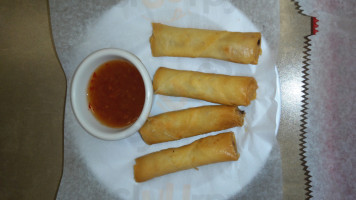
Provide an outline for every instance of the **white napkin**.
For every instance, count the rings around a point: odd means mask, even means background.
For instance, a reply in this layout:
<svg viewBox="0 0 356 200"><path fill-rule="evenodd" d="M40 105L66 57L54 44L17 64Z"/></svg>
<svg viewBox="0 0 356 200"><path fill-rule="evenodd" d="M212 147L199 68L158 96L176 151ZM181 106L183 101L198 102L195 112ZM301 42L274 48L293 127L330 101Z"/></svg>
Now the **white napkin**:
<svg viewBox="0 0 356 200"><path fill-rule="evenodd" d="M59 30L63 28L60 23L53 24L55 42L58 54L67 77L69 87L75 69L84 57L96 50L109 47L126 49L137 55L147 67L151 77L159 66L172 68L224 74L254 76L259 84L258 97L250 106L243 108L246 112L245 127L222 131L234 131L241 156L237 162L229 162L199 167L199 171L193 169L167 175L139 184L134 181L133 176L134 158L155 151L170 147L185 145L199 138L217 133L211 133L182 140L149 146L144 143L138 133L124 140L107 142L100 140L89 135L78 124L72 112L68 95L67 97L65 121L65 154L64 173L59 193L59 198L69 198L68 192L73 184L77 182L71 174L78 169L71 162L82 161L87 169L94 175L95 182L86 183L89 188L94 187L98 183L109 192L111 197L126 199L212 199L226 199L235 195L254 178L264 165L270 154L272 148L276 143L276 133L278 128L280 103L279 98L278 77L275 65L277 52L278 32L276 37L273 32L264 30L261 26L257 27L242 12L229 2L214 3L205 1L156 1L157 5L150 1L122 1L106 10L97 10L98 15L90 20L84 25L77 21L74 25L68 33ZM157 58L151 56L148 39L151 34L151 22L160 22L174 26L248 32L260 31L268 40L263 37L262 44L263 53L258 66L237 64L213 59L189 58L173 58L169 57ZM211 104L207 102L185 98L156 95L151 115L173 110ZM275 152L273 158L279 158L279 151ZM64 18L53 13L52 18ZM56 1L50 7L55 10ZM262 15L254 18L262 21ZM267 173L258 176L269 176ZM85 15L77 16L85 19ZM66 37L70 41L64 41Z"/></svg>

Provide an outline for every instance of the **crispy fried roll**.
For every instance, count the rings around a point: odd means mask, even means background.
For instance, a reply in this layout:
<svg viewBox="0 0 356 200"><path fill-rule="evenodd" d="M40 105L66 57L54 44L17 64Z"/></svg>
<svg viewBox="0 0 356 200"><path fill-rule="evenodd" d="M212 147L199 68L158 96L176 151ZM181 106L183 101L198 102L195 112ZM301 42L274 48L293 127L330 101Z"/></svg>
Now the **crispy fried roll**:
<svg viewBox="0 0 356 200"><path fill-rule="evenodd" d="M171 148L152 153L135 159L136 163L134 166L134 177L137 182L143 182L159 176L204 165L220 162L229 161L236 161L239 157L239 153L237 152L236 141L233 133L231 132L206 137L198 140L190 144L176 148Z"/></svg>
<svg viewBox="0 0 356 200"><path fill-rule="evenodd" d="M244 33L201 29L187 28L181 28L169 26L158 23L152 23L153 32L150 38L152 56L157 56L192 57L202 57L219 59L244 64L258 64L259 55L262 53L261 46L261 33L257 32L253 33L249 32Z"/></svg>
<svg viewBox="0 0 356 200"><path fill-rule="evenodd" d="M205 106L164 113L149 118L144 125L139 131L144 141L148 144L152 144L176 140L210 132L222 130L238 126L242 126L244 121L244 113L235 106L216 105L214 106Z"/></svg>
<svg viewBox="0 0 356 200"><path fill-rule="evenodd" d="M225 75L204 73L191 71L177 70L160 67L155 73L153 81L153 88L155 93L158 94L173 96L179 96L193 98L221 104L238 106L240 105L245 106L249 105L252 100L256 98L257 82L253 77L231 76Z"/></svg>

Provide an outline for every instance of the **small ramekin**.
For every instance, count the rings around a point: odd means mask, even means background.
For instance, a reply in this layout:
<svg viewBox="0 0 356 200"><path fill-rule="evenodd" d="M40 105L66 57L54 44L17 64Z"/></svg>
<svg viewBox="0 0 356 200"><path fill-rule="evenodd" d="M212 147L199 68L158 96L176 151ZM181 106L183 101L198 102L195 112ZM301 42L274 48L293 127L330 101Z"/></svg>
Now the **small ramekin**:
<svg viewBox="0 0 356 200"><path fill-rule="evenodd" d="M101 49L91 54L82 61L76 70L72 79L70 90L71 98L71 103L74 114L81 125L87 132L96 137L105 140L116 140L125 138L130 136L137 132L143 125L147 119L151 110L153 98L153 91L151 79L147 70L138 57L127 51L120 49L112 49ZM118 59L123 59L132 63L138 70L143 78L145 89L145 100L142 112L136 122L127 127L121 128L111 128L100 123L94 116L89 108L87 96L87 90L88 84L93 73L100 65L108 61Z"/></svg>

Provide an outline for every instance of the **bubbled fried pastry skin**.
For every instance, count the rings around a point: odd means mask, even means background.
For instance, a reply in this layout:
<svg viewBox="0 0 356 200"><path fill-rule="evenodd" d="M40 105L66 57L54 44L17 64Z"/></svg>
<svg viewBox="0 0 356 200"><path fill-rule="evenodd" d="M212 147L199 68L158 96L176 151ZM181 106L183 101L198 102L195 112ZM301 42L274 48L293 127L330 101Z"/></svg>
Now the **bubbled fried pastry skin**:
<svg viewBox="0 0 356 200"><path fill-rule="evenodd" d="M135 159L136 162L134 166L134 177L136 182L142 182L167 174L179 171L198 167L199 166L215 163L229 161L235 161L239 159L239 154L237 150L235 137L233 131L212 136L210 136L197 140L190 144L176 148L171 148L148 154Z"/></svg>
<svg viewBox="0 0 356 200"><path fill-rule="evenodd" d="M252 100L256 99L256 91L258 87L256 80L252 77L236 76L206 73L191 71L168 69L170 68L160 67L155 73L153 81L153 88L155 93L170 96L178 96L199 99L219 104L239 106L248 106Z"/></svg>
<svg viewBox="0 0 356 200"><path fill-rule="evenodd" d="M204 106L169 112L150 117L139 131L144 141L148 144L152 144L176 140L210 132L218 131L238 126L242 126L244 122L244 112L241 111L235 106L215 105L213 106Z"/></svg>
<svg viewBox="0 0 356 200"><path fill-rule="evenodd" d="M158 23L152 23L153 32L150 40L152 55L156 57L162 56L185 57L197 57L212 58L244 64L258 64L259 57L262 53L261 44L261 33L257 32L248 32L244 33L201 29L173 27Z"/></svg>

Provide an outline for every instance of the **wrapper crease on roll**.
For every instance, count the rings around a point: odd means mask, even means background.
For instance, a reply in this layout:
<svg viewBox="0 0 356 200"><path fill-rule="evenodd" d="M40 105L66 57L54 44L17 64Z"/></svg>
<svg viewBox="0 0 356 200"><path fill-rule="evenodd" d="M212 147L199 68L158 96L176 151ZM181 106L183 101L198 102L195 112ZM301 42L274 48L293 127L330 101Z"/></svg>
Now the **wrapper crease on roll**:
<svg viewBox="0 0 356 200"><path fill-rule="evenodd" d="M156 57L161 56L188 57L199 57L212 58L245 64L258 64L259 57L262 53L261 44L261 33L257 32L248 32L244 33L240 32L233 32L201 29L173 27L158 23L152 23L153 32L150 40L152 55Z"/></svg>
<svg viewBox="0 0 356 200"><path fill-rule="evenodd" d="M206 73L191 71L169 69L161 66L156 72L153 79L153 88L155 93L170 96L178 96L199 99L219 104L239 106L248 106L252 100L256 99L256 91L258 87L256 80L252 77L240 76L231 76L227 75Z"/></svg>
<svg viewBox="0 0 356 200"><path fill-rule="evenodd" d="M152 117L149 117L144 125L139 131L144 141L148 144L152 144L176 140L197 135L226 129L238 126L242 126L244 122L244 112L240 111L236 106L216 105L211 106L204 106L169 112L160 114Z"/></svg>
<svg viewBox="0 0 356 200"><path fill-rule="evenodd" d="M136 163L134 166L134 177L136 182L142 182L167 174L179 171L198 167L199 166L215 163L229 161L234 161L238 160L239 156L237 149L235 137L233 131L212 136L210 136L197 140L190 144L176 148L171 148L148 154L135 159Z"/></svg>

